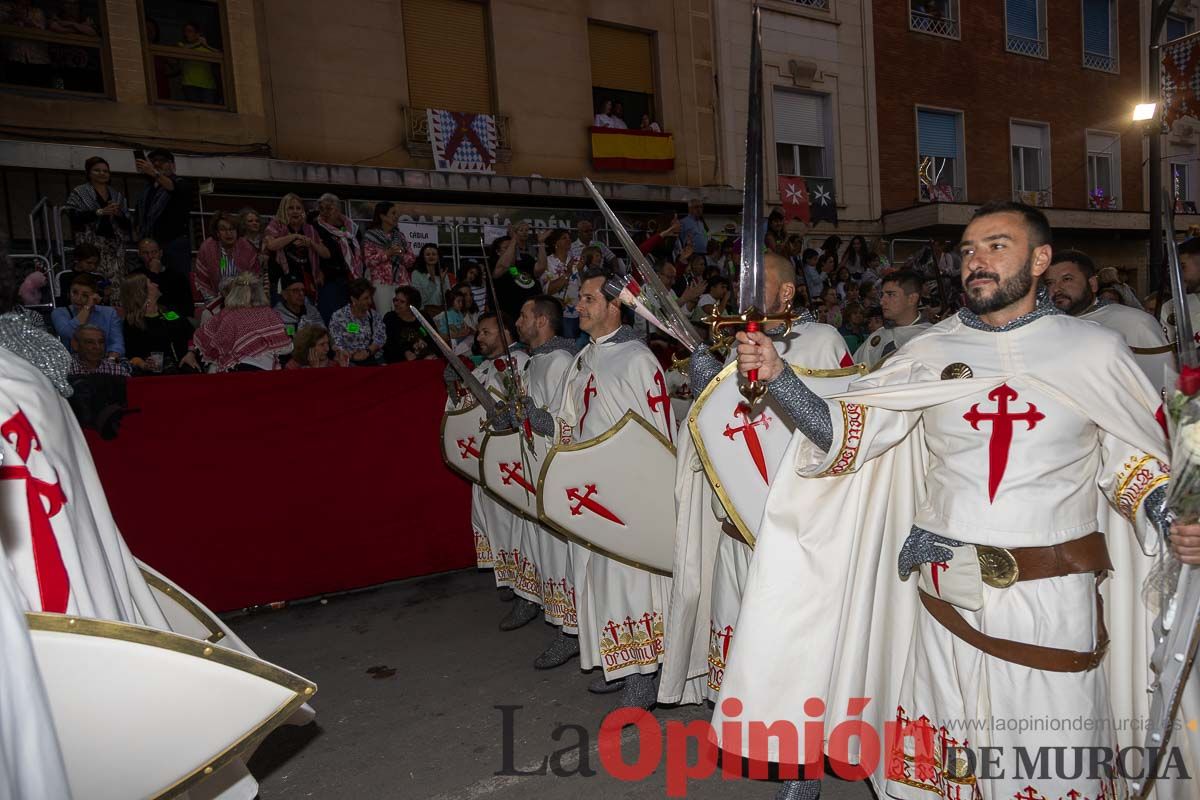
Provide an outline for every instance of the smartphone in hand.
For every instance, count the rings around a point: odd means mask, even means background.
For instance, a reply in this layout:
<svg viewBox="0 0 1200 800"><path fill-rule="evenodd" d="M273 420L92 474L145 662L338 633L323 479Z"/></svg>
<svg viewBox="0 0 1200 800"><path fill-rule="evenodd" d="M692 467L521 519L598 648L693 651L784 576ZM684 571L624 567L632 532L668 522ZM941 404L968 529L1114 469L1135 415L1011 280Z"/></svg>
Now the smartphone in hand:
<svg viewBox="0 0 1200 800"><path fill-rule="evenodd" d="M135 161L142 161L146 160L146 154L144 150L139 148L133 150L133 154Z"/></svg>

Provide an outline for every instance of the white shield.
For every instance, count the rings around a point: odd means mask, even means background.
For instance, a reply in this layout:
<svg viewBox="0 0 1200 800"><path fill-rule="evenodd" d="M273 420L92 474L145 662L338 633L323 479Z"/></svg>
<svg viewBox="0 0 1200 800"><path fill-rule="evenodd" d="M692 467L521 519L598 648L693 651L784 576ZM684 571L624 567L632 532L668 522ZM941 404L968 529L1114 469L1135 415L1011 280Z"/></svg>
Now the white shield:
<svg viewBox="0 0 1200 800"><path fill-rule="evenodd" d="M730 519L747 542L753 545L764 510L769 487L775 476L793 433L789 418L769 393L751 407L739 391L737 365L733 362L726 366L710 383L692 405L688 418L688 424L700 460L716 494ZM845 391L851 381L867 372L865 364L846 368L819 370L793 366L794 371L817 394L827 396Z"/></svg>
<svg viewBox="0 0 1200 800"><path fill-rule="evenodd" d="M584 546L637 567L669 575L672 568L676 517L674 502L675 450L667 439L631 409L613 428L594 438L574 444L554 446L545 459L538 482L538 516L542 523Z"/></svg>
<svg viewBox="0 0 1200 800"><path fill-rule="evenodd" d="M248 754L266 734L282 723L316 692L315 685L299 676L248 655L189 637L126 623L31 612L27 616L34 652L46 689L73 796L93 800L124 800L137 797L177 796L236 758Z"/></svg>
<svg viewBox="0 0 1200 800"><path fill-rule="evenodd" d="M485 408L477 403L463 409L448 411L443 418L441 428L442 457L448 467L474 483L481 483L480 464L481 449L486 433L483 425L487 415Z"/></svg>
<svg viewBox="0 0 1200 800"><path fill-rule="evenodd" d="M481 474L485 491L491 496L516 513L534 521L538 521L536 484L544 461L554 443L550 439L534 434L532 441L526 439L523 434L515 431L491 432L484 440L481 452Z"/></svg>

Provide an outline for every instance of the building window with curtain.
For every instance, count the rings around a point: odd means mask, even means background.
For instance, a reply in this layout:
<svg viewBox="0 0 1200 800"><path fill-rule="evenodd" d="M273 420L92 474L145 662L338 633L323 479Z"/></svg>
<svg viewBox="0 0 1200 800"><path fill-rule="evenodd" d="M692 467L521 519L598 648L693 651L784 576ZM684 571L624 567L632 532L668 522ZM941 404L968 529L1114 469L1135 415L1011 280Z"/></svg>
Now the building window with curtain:
<svg viewBox="0 0 1200 800"><path fill-rule="evenodd" d="M655 106L653 40L653 33L597 23L588 21L588 29L592 87L592 99L595 116L593 124L599 127L638 129L646 122L648 128L655 125L661 126Z"/></svg>
<svg viewBox="0 0 1200 800"><path fill-rule="evenodd" d="M1017 54L1043 58L1048 58L1045 12L1045 0L1005 0L1006 36L1006 50Z"/></svg>
<svg viewBox="0 0 1200 800"><path fill-rule="evenodd" d="M1050 192L1049 127L1044 125L1013 122L1010 127L1013 199L1034 206L1050 206Z"/></svg>
<svg viewBox="0 0 1200 800"><path fill-rule="evenodd" d="M777 172L781 176L801 176L807 179L826 179L832 183L832 171L827 117L828 96L803 93L776 88L773 95L774 103L774 126Z"/></svg>
<svg viewBox="0 0 1200 800"><path fill-rule="evenodd" d="M226 21L221 0L142 0L144 49L152 102L224 108L233 108L230 89Z"/></svg>
<svg viewBox="0 0 1200 800"><path fill-rule="evenodd" d="M965 160L963 148L963 125L961 112L921 109L917 110L918 138L918 164L919 200L929 202L962 202L966 201L965 182Z"/></svg>
<svg viewBox="0 0 1200 800"><path fill-rule="evenodd" d="M959 0L910 0L910 30L958 39L960 37L959 22Z"/></svg>
<svg viewBox="0 0 1200 800"><path fill-rule="evenodd" d="M107 35L99 23L106 19L102 0L62 0L54 5L26 0L12 0L0 3L0 85L20 88L95 95L108 95L111 81L107 76Z"/></svg>
<svg viewBox="0 0 1200 800"><path fill-rule="evenodd" d="M1163 41L1169 41L1183 37L1191 33L1193 28L1193 19L1176 15L1168 15L1165 23L1163 35Z"/></svg>
<svg viewBox="0 0 1200 800"><path fill-rule="evenodd" d="M1087 135L1087 175L1088 207L1092 209L1105 210L1116 210L1120 208L1119 188L1120 184L1120 140L1118 134L1088 131Z"/></svg>
<svg viewBox="0 0 1200 800"><path fill-rule="evenodd" d="M1087 68L1118 73L1116 0L1082 0L1083 20L1083 66Z"/></svg>
<svg viewBox="0 0 1200 800"><path fill-rule="evenodd" d="M401 7L404 30L404 42L410 106L414 109L412 119L422 126L427 108L461 112L493 113L493 90L486 4L469 0L404 0Z"/></svg>

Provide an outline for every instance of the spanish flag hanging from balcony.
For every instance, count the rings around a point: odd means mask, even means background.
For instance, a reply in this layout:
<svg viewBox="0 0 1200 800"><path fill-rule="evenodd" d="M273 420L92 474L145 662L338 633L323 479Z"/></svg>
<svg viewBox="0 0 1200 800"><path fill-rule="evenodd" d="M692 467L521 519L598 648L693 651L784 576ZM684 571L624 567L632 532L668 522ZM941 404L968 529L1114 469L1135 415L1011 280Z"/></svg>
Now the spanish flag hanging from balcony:
<svg viewBox="0 0 1200 800"><path fill-rule="evenodd" d="M591 127L592 165L596 170L611 170L657 172L671 171L674 167L674 142L672 134L650 131L621 129L602 127Z"/></svg>

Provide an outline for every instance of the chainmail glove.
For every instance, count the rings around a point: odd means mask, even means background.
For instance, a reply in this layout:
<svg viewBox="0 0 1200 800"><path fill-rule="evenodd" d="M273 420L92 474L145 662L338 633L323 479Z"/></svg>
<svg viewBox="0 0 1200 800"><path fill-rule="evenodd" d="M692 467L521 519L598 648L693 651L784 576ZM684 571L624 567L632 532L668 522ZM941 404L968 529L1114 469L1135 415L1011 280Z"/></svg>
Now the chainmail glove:
<svg viewBox="0 0 1200 800"><path fill-rule="evenodd" d="M531 406L528 409L527 416L532 430L540 435L548 437L553 437L555 430L554 419L552 415L544 409Z"/></svg>
<svg viewBox="0 0 1200 800"><path fill-rule="evenodd" d="M514 415L510 407L505 403L497 403L493 412L486 417L486 425L496 432L501 432L510 430L515 427Z"/></svg>
<svg viewBox="0 0 1200 800"><path fill-rule="evenodd" d="M947 562L952 559L954 554L950 547L962 546L963 542L946 538L918 527L914 525L901 548L898 558L898 569L901 580L907 580L910 573L924 563Z"/></svg>
<svg viewBox="0 0 1200 800"><path fill-rule="evenodd" d="M689 382L693 397L697 397L717 375L721 370L723 365L712 354L706 345L702 344L691 353L689 365Z"/></svg>
<svg viewBox="0 0 1200 800"><path fill-rule="evenodd" d="M833 439L833 425L828 404L811 390L787 364L778 376L767 383L768 390L787 413L798 430L815 445L827 454L831 447Z"/></svg>
<svg viewBox="0 0 1200 800"><path fill-rule="evenodd" d="M1167 485L1162 485L1151 491L1143 502L1143 507L1148 518L1162 537L1165 542L1169 542L1170 536L1170 526L1175 520L1175 514L1167 507L1166 496Z"/></svg>

